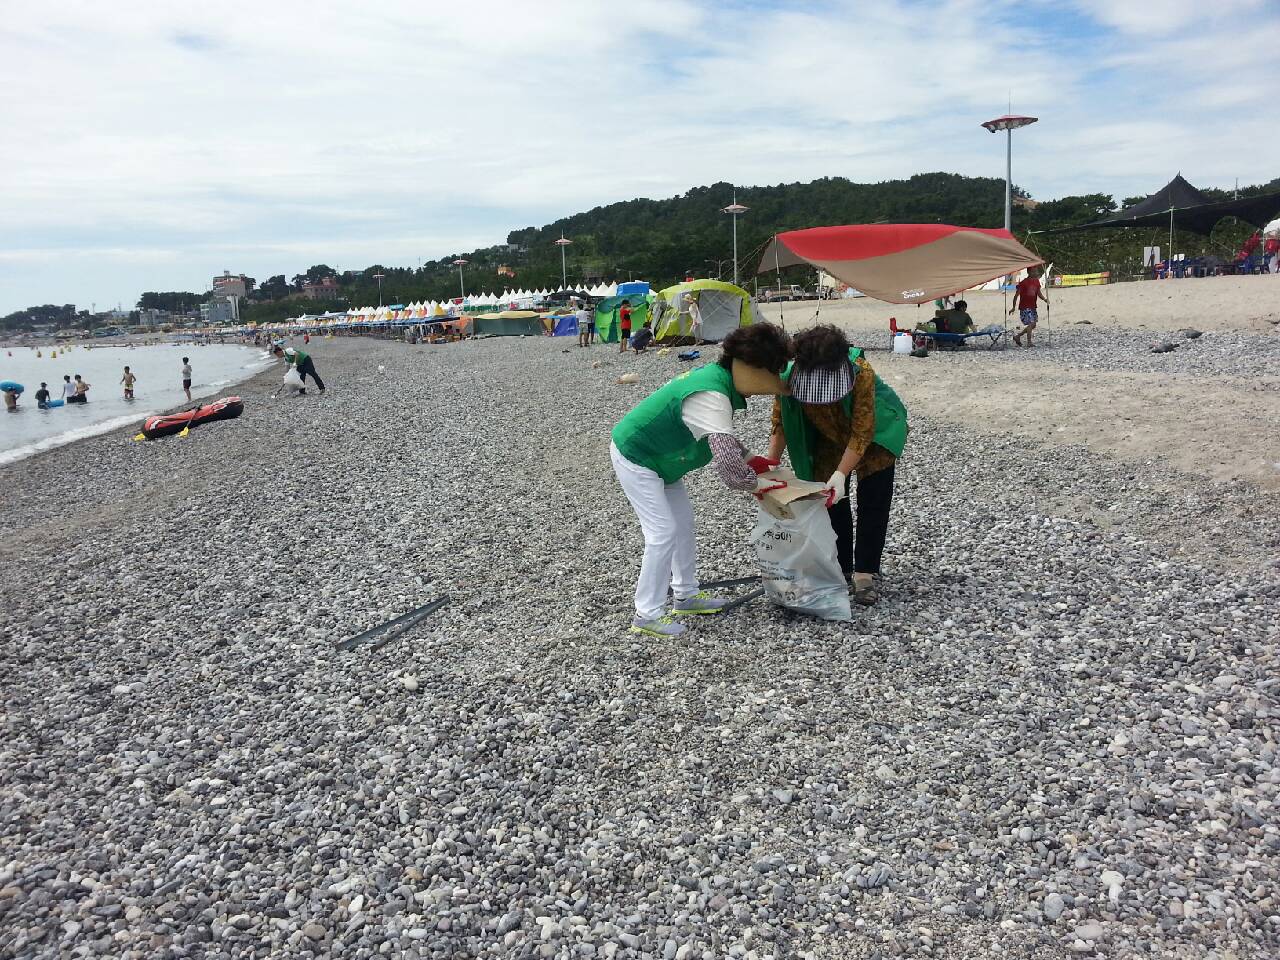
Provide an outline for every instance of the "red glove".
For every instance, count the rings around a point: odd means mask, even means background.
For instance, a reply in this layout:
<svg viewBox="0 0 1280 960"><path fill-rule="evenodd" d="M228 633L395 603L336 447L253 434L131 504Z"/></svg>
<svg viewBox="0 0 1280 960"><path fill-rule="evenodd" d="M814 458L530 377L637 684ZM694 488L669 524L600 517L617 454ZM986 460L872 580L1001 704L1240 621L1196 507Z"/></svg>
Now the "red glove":
<svg viewBox="0 0 1280 960"><path fill-rule="evenodd" d="M780 465L780 460L764 456L757 455L752 457L747 460L748 466L758 475L765 473Z"/></svg>
<svg viewBox="0 0 1280 960"><path fill-rule="evenodd" d="M765 493L785 488L788 486L787 480L777 479L767 481L758 479L756 488L752 493L758 500L762 500Z"/></svg>

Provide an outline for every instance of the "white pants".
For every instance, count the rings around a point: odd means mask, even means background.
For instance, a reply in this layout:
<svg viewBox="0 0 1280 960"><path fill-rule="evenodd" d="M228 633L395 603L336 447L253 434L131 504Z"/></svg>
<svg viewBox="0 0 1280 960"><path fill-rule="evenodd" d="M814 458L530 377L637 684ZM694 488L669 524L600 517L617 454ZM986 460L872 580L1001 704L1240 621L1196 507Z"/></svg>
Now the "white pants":
<svg viewBox="0 0 1280 960"><path fill-rule="evenodd" d="M654 471L631 462L611 443L611 459L618 479L636 514L642 528L645 544L640 574L635 593L636 617L646 620L663 616L670 588L678 599L685 599L699 592L696 574L696 544L692 506L683 483L666 484Z"/></svg>

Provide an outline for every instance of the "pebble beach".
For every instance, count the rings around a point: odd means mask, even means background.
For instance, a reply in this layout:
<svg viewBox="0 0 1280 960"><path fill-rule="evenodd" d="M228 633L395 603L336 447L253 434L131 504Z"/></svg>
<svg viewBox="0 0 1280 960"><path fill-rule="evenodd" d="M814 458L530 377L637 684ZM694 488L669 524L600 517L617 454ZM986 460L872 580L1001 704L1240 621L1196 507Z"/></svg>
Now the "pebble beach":
<svg viewBox="0 0 1280 960"><path fill-rule="evenodd" d="M501 338L434 346L359 339L312 341L327 394L275 399L276 368L239 385L245 415L159 442L133 443L131 427L1 467L0 556L0 954L7 957L812 958L1262 958L1280 956L1280 520L1274 507L1280 469L1280 338L1261 316L1275 305L1185 338L1181 315L1143 334L1065 318L1046 349L891 357L887 331L839 314L911 411L912 435L898 475L880 602L844 624L807 620L757 599L670 642L627 634L641 533L608 463L609 429L636 401L684 368L675 358L576 347L571 338ZM755 503L704 471L690 478L703 580L751 576ZM1252 405L1215 437L1220 458L1185 455L1204 385ZM377 649L340 642L444 596L448 604ZM1135 403L1129 433L1090 433L1086 422L1146 394L1170 408ZM754 452L766 446L769 406L756 398L738 422ZM1039 408L1006 399L1037 383Z"/></svg>

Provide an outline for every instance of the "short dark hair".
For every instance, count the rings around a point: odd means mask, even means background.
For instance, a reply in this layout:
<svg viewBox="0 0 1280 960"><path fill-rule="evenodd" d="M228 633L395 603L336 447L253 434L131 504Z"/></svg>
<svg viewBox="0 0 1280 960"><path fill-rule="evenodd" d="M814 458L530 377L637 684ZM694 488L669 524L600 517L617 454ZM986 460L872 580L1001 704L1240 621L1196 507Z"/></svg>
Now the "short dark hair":
<svg viewBox="0 0 1280 960"><path fill-rule="evenodd" d="M790 355L790 345L786 333L779 327L769 322L760 322L735 329L723 340L721 357L718 362L729 370L734 359L740 360L745 364L778 374L785 368Z"/></svg>
<svg viewBox="0 0 1280 960"><path fill-rule="evenodd" d="M182 357L183 363L187 363L189 362L189 358L187 357Z"/></svg>
<svg viewBox="0 0 1280 960"><path fill-rule="evenodd" d="M967 301L962 299L955 302L954 307L960 310L967 310Z"/></svg>
<svg viewBox="0 0 1280 960"><path fill-rule="evenodd" d="M795 335L792 339L792 348L797 366L808 369L837 369L843 363L847 362L850 345L844 332L832 324L822 324L807 329Z"/></svg>

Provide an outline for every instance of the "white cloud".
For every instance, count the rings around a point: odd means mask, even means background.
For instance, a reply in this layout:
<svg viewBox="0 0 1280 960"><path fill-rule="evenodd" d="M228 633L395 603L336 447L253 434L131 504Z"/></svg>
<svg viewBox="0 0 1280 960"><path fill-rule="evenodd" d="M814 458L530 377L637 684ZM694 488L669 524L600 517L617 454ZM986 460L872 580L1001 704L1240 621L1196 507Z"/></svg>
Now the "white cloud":
<svg viewBox="0 0 1280 960"><path fill-rule="evenodd" d="M430 3L372 0L356 6L283 1L192 4L117 2L31 5L0 22L0 119L11 143L0 184L0 312L45 300L131 300L144 288L201 288L220 269L292 274L319 260L352 267L375 261L404 264L500 241L509 230L634 196L668 196L707 182L776 183L834 175L875 181L933 169L1000 176L1004 150L977 123L1003 110L1011 90L1015 109L1041 116L1041 124L1015 135L1015 178L1039 197L1099 190L1127 194L1157 188L1177 169L1204 186L1269 179L1277 145L1275 97L1250 95L1280 42L1280 19L1258 0L1245 0L1229 16L1185 10L1180 0L1131 5L1079 0L1075 12L1005 0L836 0L808 5L669 0ZM1167 31L1151 22L1196 25Z"/></svg>

